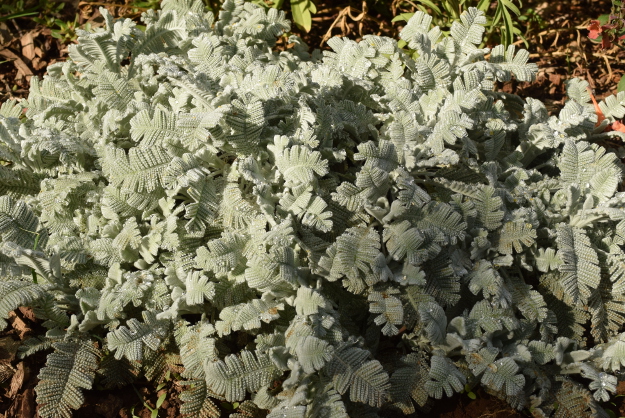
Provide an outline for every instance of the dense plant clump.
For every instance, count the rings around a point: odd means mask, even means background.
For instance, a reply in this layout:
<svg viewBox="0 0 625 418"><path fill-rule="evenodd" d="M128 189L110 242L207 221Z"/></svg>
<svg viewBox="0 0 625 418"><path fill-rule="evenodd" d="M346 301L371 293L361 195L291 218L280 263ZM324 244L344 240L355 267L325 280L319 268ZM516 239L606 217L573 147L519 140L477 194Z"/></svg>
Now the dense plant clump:
<svg viewBox="0 0 625 418"><path fill-rule="evenodd" d="M360 42L337 38L330 40L331 52L312 52L294 35L286 52L271 49L290 25L282 12L227 0L216 22L198 0L165 0L162 11L144 13L145 33L127 18L116 21L102 8L107 28L80 34L80 43L70 49L70 61L50 66L43 82L34 79L28 100L4 103L0 110L0 324L18 306L31 306L49 332L24 344L22 354L53 349L38 377L37 400L41 417L67 417L83 403L82 389L125 386L139 375L159 381L170 367L183 367L183 415L220 417L215 399L243 403L231 417L367 417L408 415L473 384L539 416L604 416L598 402L610 399L625 361L625 224L624 195L616 192L623 173L618 157L595 142L620 132L604 132L606 126L625 115L625 92L598 104L606 120L598 122L585 81L574 80L567 85L570 98L558 116L549 116L541 101L497 92L496 81L530 80L536 71L526 52L502 47L479 49L486 21L482 12L471 7L445 36L424 12L416 12L400 35L412 52L409 56L391 38L367 36Z"/></svg>

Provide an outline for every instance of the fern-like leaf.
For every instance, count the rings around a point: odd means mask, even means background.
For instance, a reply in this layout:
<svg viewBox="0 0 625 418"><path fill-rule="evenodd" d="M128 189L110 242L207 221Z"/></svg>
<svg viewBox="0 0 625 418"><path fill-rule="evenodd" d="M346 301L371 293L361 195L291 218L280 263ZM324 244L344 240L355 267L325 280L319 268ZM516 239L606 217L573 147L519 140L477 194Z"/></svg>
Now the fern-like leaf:
<svg viewBox="0 0 625 418"><path fill-rule="evenodd" d="M30 249L35 248L35 242L37 239L38 248L44 248L47 240L47 233L44 231L39 231L39 220L25 202L20 200L16 201L11 196L0 196L0 237L2 242L13 242L20 246Z"/></svg>
<svg viewBox="0 0 625 418"><path fill-rule="evenodd" d="M224 275L231 271L236 274L241 272L242 267L245 266L246 259L243 255L243 250L248 240L244 235L224 232L221 238L209 241L206 247L200 247L197 251L196 263L198 267L213 272L217 275Z"/></svg>
<svg viewBox="0 0 625 418"><path fill-rule="evenodd" d="M130 132L132 139L142 147L148 147L156 145L163 146L180 136L178 130L176 129L177 121L176 115L157 107L151 117L149 110L142 110L133 117L130 122L131 127Z"/></svg>
<svg viewBox="0 0 625 418"><path fill-rule="evenodd" d="M563 263L558 268L562 275L560 279L566 293L572 298L573 302L581 301L584 302L588 301L592 291L597 288L600 282L600 270L597 254L591 246L590 240L584 230L563 224L559 224L557 230L558 232L556 240L558 244L558 254Z"/></svg>
<svg viewBox="0 0 625 418"><path fill-rule="evenodd" d="M127 155L124 149L112 147L107 147L102 160L102 166L104 171L113 185L135 192L152 192L161 187L163 173L167 165L172 159L172 155L165 149L160 147L140 148L133 148L129 150Z"/></svg>
<svg viewBox="0 0 625 418"><path fill-rule="evenodd" d="M380 238L377 232L372 228L355 227L347 230L337 239L335 246L335 253L329 248L328 253L327 262L321 261L320 264L328 264L331 266L330 273L330 277L336 280L344 275L350 278L359 278L359 272L368 273L374 264L379 253L380 243Z"/></svg>
<svg viewBox="0 0 625 418"><path fill-rule="evenodd" d="M515 56L515 45L511 44L504 53L504 45L499 45L494 48L491 53L490 63L495 65L498 69L503 70L503 74L497 74L498 81L509 81L510 77L510 74L514 74L518 81L532 81L538 69L537 65L534 63L528 64L529 54L528 50L520 50Z"/></svg>
<svg viewBox="0 0 625 418"><path fill-rule="evenodd" d="M441 399L444 391L447 396L451 397L454 392L459 392L463 389L466 382L466 378L453 364L449 359L435 354L431 359L431 366L429 374L429 379L425 384L425 388L431 396L437 399Z"/></svg>
<svg viewBox="0 0 625 418"><path fill-rule="evenodd" d="M184 388L180 395L180 399L184 402L179 410L182 415L197 418L217 418L221 417L221 412L210 397L211 393L207 388L205 380L190 380L179 382Z"/></svg>
<svg viewBox="0 0 625 418"><path fill-rule="evenodd" d="M282 151L276 158L276 165L286 180L292 182L310 184L314 179L316 174L321 177L328 173L328 164L327 160L321 158L321 154L317 151L312 151L306 146L295 145Z"/></svg>
<svg viewBox="0 0 625 418"><path fill-rule="evenodd" d="M498 245L497 250L503 254L513 254L513 249L518 253L522 252L523 248L522 244L529 248L533 244L536 238L536 231L531 224L522 222L505 222L499 234L497 243Z"/></svg>
<svg viewBox="0 0 625 418"><path fill-rule="evenodd" d="M122 326L115 330L108 333L107 338L109 350L115 351L115 358L118 359L125 357L129 360L139 361L143 359L143 349L144 345L153 351L157 349L161 343L162 338L166 335L167 329L165 323L156 319L156 315L152 312L148 311L142 313L145 322L141 323L136 318L130 318L127 322L127 326Z"/></svg>
<svg viewBox="0 0 625 418"><path fill-rule="evenodd" d="M45 288L33 283L24 281L0 281L0 329L6 327L7 323L5 319L8 318L8 313L22 306L30 306L36 301L43 298L46 294Z"/></svg>
<svg viewBox="0 0 625 418"><path fill-rule="evenodd" d="M335 388L339 393L344 394L349 388L350 392L350 399L353 401L366 403L373 406L379 406L387 399L388 391L390 387L388 375L377 360L367 360L370 354L368 351L353 347L346 346L336 350L331 361L325 369L332 377Z"/></svg>
<svg viewBox="0 0 625 418"><path fill-rule="evenodd" d="M261 327L261 321L268 323L280 317L278 311L283 309L283 304L279 304L274 302L255 299L248 303L244 303L227 307L221 310L219 316L221 320L216 322L216 328L220 335L226 335L234 331L243 329L248 330L256 329Z"/></svg>
<svg viewBox="0 0 625 418"><path fill-rule="evenodd" d="M205 177L200 180L189 187L187 191L193 202L186 205L186 210L185 217L191 220L184 226L189 232L200 231L213 222L218 214L219 206L219 193L218 185L210 178Z"/></svg>
<svg viewBox="0 0 625 418"><path fill-rule="evenodd" d="M498 196L496 196L494 188L490 186L485 186L476 194L476 199L477 201L475 207L477 211L479 224L489 230L495 230L500 226L505 212L502 210L502 199Z"/></svg>
<svg viewBox="0 0 625 418"><path fill-rule="evenodd" d="M175 11L167 11L154 25L149 25L144 35L134 45L131 52L132 57L135 58L143 54L158 53L174 50L178 45L181 40L185 37L186 33L184 21L180 19ZM133 75L134 69L134 60L132 60L128 73Z"/></svg>
<svg viewBox="0 0 625 418"><path fill-rule="evenodd" d="M401 300L393 295L399 293L396 289L390 288L383 292L371 292L368 297L368 301L370 302L370 313L379 314L374 320L377 325L381 326L383 325L382 331L384 335L395 335L399 332L397 326L403 323L404 316L402 304Z"/></svg>
<svg viewBox="0 0 625 418"><path fill-rule="evenodd" d="M405 258L410 263L416 265L421 264L423 260L419 256L421 252L420 247L424 240L423 234L416 228L410 228L410 221L404 221L400 223L391 225L384 230L383 238L390 255L396 260L402 260Z"/></svg>
<svg viewBox="0 0 625 418"><path fill-rule="evenodd" d="M332 358L332 347L324 340L311 336L305 336L297 340L297 344L295 347L295 352L300 363L306 373L312 373L323 368L326 363Z"/></svg>
<svg viewBox="0 0 625 418"><path fill-rule="evenodd" d="M228 356L223 360L215 360L205 364L205 371L207 387L218 395L222 395L228 402L240 401L244 399L247 392L254 392L266 385L282 374L282 371L276 367L267 354L253 353L244 349L239 355L233 354Z"/></svg>
<svg viewBox="0 0 625 418"><path fill-rule="evenodd" d="M451 36L465 54L473 50L482 42L482 38L487 21L483 12L473 7L470 7L460 15L460 21L454 21L451 28L450 33Z"/></svg>
<svg viewBox="0 0 625 418"><path fill-rule="evenodd" d="M205 377L203 366L205 361L212 361L217 359L218 352L215 346L215 338L210 337L216 333L214 327L208 323L203 322L189 327L181 326L186 328L180 340L180 354L182 363L185 368L183 376L188 378L201 379Z"/></svg>
<svg viewBox="0 0 625 418"><path fill-rule="evenodd" d="M133 364L125 358L120 359L116 359L111 353L103 357L98 369L97 374L101 376L101 383L105 388L110 389L121 388L130 384L134 381L138 372Z"/></svg>
<svg viewBox="0 0 625 418"><path fill-rule="evenodd" d="M424 325L425 332L429 339L435 344L440 344L444 343L446 335L447 319L443 310L436 302L425 302L420 304L418 310L421 321Z"/></svg>
<svg viewBox="0 0 625 418"><path fill-rule="evenodd" d="M561 177L565 182L575 184L579 187L583 187L589 189L593 196L596 196L600 201L604 201L613 196L615 191L622 176L621 170L617 165L617 157L612 153L606 153L604 148L600 148L593 144L581 141L575 142L568 140L564 145L558 166L561 171Z"/></svg>
<svg viewBox="0 0 625 418"><path fill-rule="evenodd" d="M36 388L37 396L37 402L40 406L38 413L44 418L69 418L73 416L72 409L77 410L84 402L84 396L81 389L91 389L95 376L95 372L98 366L98 351L88 342L59 342L53 344L55 351L47 357L46 367L42 368L38 376L39 382Z"/></svg>
<svg viewBox="0 0 625 418"><path fill-rule="evenodd" d="M209 278L197 271L193 271L188 273L186 280L186 303L190 306L203 304L205 300L210 300L214 297L215 291L215 284L209 280Z"/></svg>

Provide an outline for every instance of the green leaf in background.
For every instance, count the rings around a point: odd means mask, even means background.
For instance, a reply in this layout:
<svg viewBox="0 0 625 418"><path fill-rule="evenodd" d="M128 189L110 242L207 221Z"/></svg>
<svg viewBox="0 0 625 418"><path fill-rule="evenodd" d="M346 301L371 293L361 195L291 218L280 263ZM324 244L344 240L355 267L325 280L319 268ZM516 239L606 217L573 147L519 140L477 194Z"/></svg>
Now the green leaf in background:
<svg viewBox="0 0 625 418"><path fill-rule="evenodd" d="M293 17L293 21L307 32L311 31L312 23L312 18L311 13L316 13L317 10L315 4L310 0L291 0L291 9Z"/></svg>
<svg viewBox="0 0 625 418"><path fill-rule="evenodd" d="M625 76L622 76L617 86L618 93L625 90Z"/></svg>
<svg viewBox="0 0 625 418"><path fill-rule="evenodd" d="M610 15L608 14L602 14L596 19L601 23L599 24L603 25L608 23L610 19L609 20Z"/></svg>
<svg viewBox="0 0 625 418"><path fill-rule="evenodd" d="M472 1L466 0L447 0L443 2L437 2L433 0L418 0L416 7L421 11L433 17L433 25L443 28L447 28L451 27L452 23L459 20L461 15L471 7L475 7L483 12L487 19L488 34L485 41L489 41L492 34L497 32L500 36L500 42L505 46L512 44L517 36L527 43L524 37L524 33L517 21L521 19L521 1L513 0L499 0L495 1L485 0L476 0ZM415 13L401 13L393 18L391 22L408 21ZM496 7L490 8L493 3Z"/></svg>
<svg viewBox="0 0 625 418"><path fill-rule="evenodd" d="M440 8L433 2L429 0L422 0L418 3L420 3L431 9L434 13L442 14L442 12Z"/></svg>
<svg viewBox="0 0 625 418"><path fill-rule="evenodd" d="M467 397L473 400L477 399L477 395L473 392L471 387L469 384L465 384L464 391L467 395Z"/></svg>
<svg viewBox="0 0 625 418"><path fill-rule="evenodd" d="M39 14L39 12L37 11L30 11L33 9L25 11L15 13L8 15L4 16L0 16L0 22L23 17L35 15Z"/></svg>
<svg viewBox="0 0 625 418"><path fill-rule="evenodd" d="M504 23L504 27L502 29L502 42L504 45L508 45L514 42L515 28L514 22L510 13L510 11L518 16L521 14L518 8L509 0L500 0L498 3L498 7L502 7L503 13L505 17Z"/></svg>
<svg viewBox="0 0 625 418"><path fill-rule="evenodd" d="M391 22L403 21L407 21L415 14L413 13L402 13L393 18Z"/></svg>
<svg viewBox="0 0 625 418"><path fill-rule="evenodd" d="M486 14L490 6L490 3L492 3L488 0L480 0L478 4L477 3L476 8L482 11Z"/></svg>
<svg viewBox="0 0 625 418"><path fill-rule="evenodd" d="M156 410L160 409L167 396L167 392L165 392L159 396L156 402Z"/></svg>

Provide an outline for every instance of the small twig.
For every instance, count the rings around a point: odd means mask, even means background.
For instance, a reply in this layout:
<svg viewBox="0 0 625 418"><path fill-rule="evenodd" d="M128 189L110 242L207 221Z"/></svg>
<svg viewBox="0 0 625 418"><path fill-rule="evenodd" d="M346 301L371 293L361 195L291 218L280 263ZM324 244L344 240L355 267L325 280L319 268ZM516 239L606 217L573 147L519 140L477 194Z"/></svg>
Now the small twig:
<svg viewBox="0 0 625 418"><path fill-rule="evenodd" d="M350 6L347 8L349 17L355 21L359 21L363 19L365 17L366 13L366 2L363 2L363 9L359 15L355 17L352 15L351 10L351 6Z"/></svg>
<svg viewBox="0 0 625 418"><path fill-rule="evenodd" d="M580 29L586 29L586 27L584 26L574 26L576 27L571 27L551 29L545 30L538 33L528 38L528 41L537 37L540 39L540 43L542 44L542 36L554 34L555 33L558 37L560 32L567 32L572 30L575 29L579 30ZM516 45L519 45L523 43L523 40L519 40L513 43Z"/></svg>
<svg viewBox="0 0 625 418"><path fill-rule="evenodd" d="M559 39L560 31L557 31L556 34L556 36L552 44L551 43L551 47L555 47L556 46Z"/></svg>
<svg viewBox="0 0 625 418"><path fill-rule="evenodd" d="M344 19L344 17L347 12L345 10L351 6L346 6L348 7L340 11L338 15L322 38L320 45L321 47L328 40L332 37L332 30L343 17Z"/></svg>
<svg viewBox="0 0 625 418"><path fill-rule="evenodd" d="M418 6L413 2L409 0L405 0L405 2L409 4L416 9L418 9Z"/></svg>
<svg viewBox="0 0 625 418"><path fill-rule="evenodd" d="M608 71L608 80L606 81L610 82L612 78L613 74L611 67L609 63L608 57L605 55L602 56L606 64Z"/></svg>
<svg viewBox="0 0 625 418"><path fill-rule="evenodd" d="M334 15L338 12L340 12L341 8L341 7L336 6L338 7L330 7L323 9L319 9L316 14L316 15L329 14L333 16Z"/></svg>
<svg viewBox="0 0 625 418"><path fill-rule="evenodd" d="M558 51L548 52L550 51L544 51L546 52L537 53L533 53L529 55L530 58L551 57L560 57L570 55L575 55L570 53L570 51L566 52Z"/></svg>
<svg viewBox="0 0 625 418"><path fill-rule="evenodd" d="M604 58L604 57L608 59L614 60L618 60L618 57L612 56L608 54L604 53L593 53L593 56L599 58Z"/></svg>
<svg viewBox="0 0 625 418"><path fill-rule="evenodd" d="M14 64L17 69L26 79L28 82L30 79L30 77L34 75L33 71L30 68L20 57L8 49L4 49L0 50L0 55L8 59L8 60L12 60Z"/></svg>
<svg viewBox="0 0 625 418"><path fill-rule="evenodd" d="M339 23L343 32L343 36L347 35L351 32L346 23L346 19L348 15L354 22L359 22L359 35L362 35L362 30L365 20L369 20L381 25L385 22L367 14L367 6L366 1L363 0L363 7L361 11L351 6L347 6L340 11L328 30L321 39L320 47L332 37L332 31ZM359 13L356 17L352 13L352 9L354 13Z"/></svg>
<svg viewBox="0 0 625 418"><path fill-rule="evenodd" d="M587 58L584 50L581 45L581 33L578 29L577 31L577 46L580 53L583 57L585 62L588 63L588 59Z"/></svg>

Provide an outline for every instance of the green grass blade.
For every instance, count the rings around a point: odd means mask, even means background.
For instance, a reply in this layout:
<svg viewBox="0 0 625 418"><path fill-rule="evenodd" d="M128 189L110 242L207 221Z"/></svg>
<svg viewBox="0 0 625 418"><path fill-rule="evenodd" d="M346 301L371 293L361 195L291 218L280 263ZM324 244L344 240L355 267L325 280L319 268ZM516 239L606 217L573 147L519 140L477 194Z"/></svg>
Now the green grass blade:
<svg viewBox="0 0 625 418"><path fill-rule="evenodd" d="M15 13L5 16L0 16L0 21L6 21L22 17L30 16L39 14L39 12L37 11L22 11L24 12L19 12Z"/></svg>

